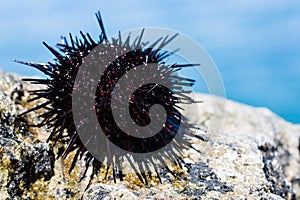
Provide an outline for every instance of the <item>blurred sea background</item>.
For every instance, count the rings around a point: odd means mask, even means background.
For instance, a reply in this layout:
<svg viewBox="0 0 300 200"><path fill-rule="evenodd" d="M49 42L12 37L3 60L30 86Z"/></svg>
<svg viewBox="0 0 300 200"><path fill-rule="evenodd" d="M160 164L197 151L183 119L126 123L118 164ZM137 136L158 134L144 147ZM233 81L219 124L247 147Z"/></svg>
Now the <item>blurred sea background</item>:
<svg viewBox="0 0 300 200"><path fill-rule="evenodd" d="M236 0L228 1L214 1L192 0L187 1L167 0L138 1L132 0L122 1L112 0L108 1L94 0L85 1L73 0L46 0L40 1L32 0L18 1L14 0L8 1L0 0L0 69L11 72L15 72L25 76L43 76L39 71L13 62L12 59L17 59L25 61L48 62L54 58L42 43L44 41L52 47L61 40L59 36L66 36L70 33L80 36L79 31L88 32L97 40L99 29L94 13L100 10L107 33L110 37L118 32L141 27L159 27L173 29L189 36L204 47L216 64L223 78L227 98L255 106L267 107L288 121L300 124L300 1L292 0L240 1ZM205 92L199 88L198 92Z"/></svg>

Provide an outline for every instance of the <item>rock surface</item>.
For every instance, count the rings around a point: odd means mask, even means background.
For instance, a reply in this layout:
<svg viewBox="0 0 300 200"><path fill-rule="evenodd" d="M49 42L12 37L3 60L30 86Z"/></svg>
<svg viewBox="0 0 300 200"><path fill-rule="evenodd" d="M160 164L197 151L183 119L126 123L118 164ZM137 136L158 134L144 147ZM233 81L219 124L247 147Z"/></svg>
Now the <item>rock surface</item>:
<svg viewBox="0 0 300 200"><path fill-rule="evenodd" d="M186 114L194 117L194 123L206 127L213 127L214 121L224 122L220 129L215 130L212 128L207 134L199 130L197 134L201 136L205 135L207 142L194 137L191 147L184 151L182 169L170 166L176 176L166 169L160 169L162 184L154 177L148 186L144 186L134 174L127 174L122 182L114 183L110 171L107 178L101 173L89 183L88 177L79 181L83 174L86 164L83 158L77 163L73 172L69 174L68 170L71 164L72 154L64 160L55 158L60 145L53 147L45 142L49 131L45 127L37 128L28 125L35 124L39 120L37 112L24 116L17 115L35 105L26 103L30 96L27 91L35 88L21 81L18 75L0 72L0 195L1 199L133 199L286 199L300 199L300 126L285 121L265 108L255 108L227 100L223 106L224 99L216 98L214 104L210 95L197 94L197 98L204 101L197 110L186 107ZM87 177L91 174L92 169L88 169Z"/></svg>

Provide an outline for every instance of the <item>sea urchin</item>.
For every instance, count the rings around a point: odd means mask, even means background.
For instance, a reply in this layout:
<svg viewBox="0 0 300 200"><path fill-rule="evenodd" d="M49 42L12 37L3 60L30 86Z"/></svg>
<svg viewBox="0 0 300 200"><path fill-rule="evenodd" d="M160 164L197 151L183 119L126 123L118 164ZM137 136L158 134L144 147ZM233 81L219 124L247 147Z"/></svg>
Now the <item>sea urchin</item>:
<svg viewBox="0 0 300 200"><path fill-rule="evenodd" d="M45 89L36 90L29 92L36 97L29 100L30 102L40 99L45 99L45 102L27 111L23 115L43 108L44 113L39 116L43 119L37 126L48 126L52 130L47 141L66 143L64 150L57 155L64 158L72 151L76 152L70 169L70 173L79 158L86 153L86 167L92 165L95 173L99 171L103 161L90 152L86 147L91 145L98 151L104 152L107 159L107 171L112 165L114 181L117 175L122 181L122 160L126 158L140 179L147 184L147 177L145 172L151 171L149 166L153 167L159 177L156 160L168 167L164 160L166 157L178 162L181 149L185 145L183 137L175 138L181 126L186 135L191 133L190 128L194 128L180 112L179 103L196 103L193 99L184 93L191 92L185 89L191 87L195 81L180 76L176 73L182 68L192 66L192 64L176 64L166 65L165 60L174 53L161 50L178 35L161 37L152 43L142 41L144 30L131 42L130 34L125 39L120 36L109 40L106 34L99 11L96 15L101 31L98 41L93 40L90 35L80 32L82 39L74 38L70 33L68 41L65 37L63 42L57 45L58 51L44 43L43 43L56 57L54 62L42 63L15 61L33 67L44 73L49 78L43 79L22 79L33 84L46 85ZM92 94L94 101L94 110L99 124L106 137L107 141L100 144L95 141L91 134L87 140L82 141L74 120L74 113L72 105L74 90L76 89L75 80L82 65L104 68L104 73L93 82L97 85L96 93ZM148 137L133 136L135 128L131 133L123 131L115 121L112 109L112 101L118 102L114 110L122 110L122 107L128 107L130 116L135 124L143 127L148 125L151 121L149 114L150 108L155 104L163 106L166 112L165 124L153 126L159 131L155 135ZM120 95L116 96L112 95L117 86L118 81L128 73L140 67L142 70L143 80L148 80L147 84L141 85L127 98L125 93L130 86L131 80L125 80L127 87L120 90ZM143 160L132 159L126 154L119 153L111 150L111 144L115 145L126 152L142 154L156 151L163 147L169 146L161 153ZM80 103L84 105L84 97L89 88L84 85L84 80L91 80L91 74L85 74L85 79L80 81L81 85L79 89L83 95ZM156 77L170 82L169 87L153 82ZM161 114L158 108L153 110L157 116ZM84 119L82 123L88 123L89 119ZM102 55L101 59L95 57L100 54ZM168 146L172 140L176 142ZM103 60L112 60L109 63ZM90 131L85 128L86 134ZM129 123L122 126L129 126Z"/></svg>

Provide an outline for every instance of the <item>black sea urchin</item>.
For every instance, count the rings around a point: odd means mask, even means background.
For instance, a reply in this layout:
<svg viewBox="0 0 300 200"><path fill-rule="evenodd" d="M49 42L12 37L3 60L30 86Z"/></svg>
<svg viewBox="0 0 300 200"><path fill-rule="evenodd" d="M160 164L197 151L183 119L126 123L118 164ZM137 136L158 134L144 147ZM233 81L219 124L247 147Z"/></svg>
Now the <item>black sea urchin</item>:
<svg viewBox="0 0 300 200"><path fill-rule="evenodd" d="M174 39L177 35L171 37L165 36L150 44L142 42L143 32L131 43L130 35L122 41L121 35L108 41L99 11L96 15L101 29L101 33L97 42L88 34L80 32L82 39L74 38L70 33L68 41L65 37L63 42L57 45L58 51L44 43L43 43L55 56L55 62L49 62L45 64L30 62L16 61L35 68L39 70L50 78L44 79L22 79L33 84L46 85L45 89L30 91L35 97L29 100L29 102L44 98L45 102L29 110L23 114L42 109L46 111L39 116L43 119L37 126L47 125L52 131L47 141L59 141L67 145L59 155L65 158L71 151L76 151L70 170L71 172L80 156L86 153L86 166L93 166L93 174L98 172L102 164L102 160L97 159L85 146L92 145L100 151L106 152L107 160L107 169L112 165L114 181L117 173L122 181L122 159L128 156L111 150L109 145L95 144L92 137L87 140L94 142L82 142L75 124L72 103L74 85L77 74L83 64L101 67L105 67L103 59L97 60L97 66L89 54L97 47L101 46L100 54L105 55L101 58L112 59L102 75L96 80L97 88L94 98L94 111L101 127L109 141L126 151L137 153L145 153L155 151L168 144L174 139L181 125L186 133L190 133L189 129L193 126L188 123L185 117L181 115L178 103L195 103L187 94L186 88L193 86L194 80L189 79L178 76L177 71L183 67L194 66L190 64L178 64L166 65L164 60L175 52L162 51L162 48ZM123 101L122 97L117 97L118 105L129 106L130 115L134 122L142 127L150 124L149 110L152 105L159 104L165 108L167 116L165 123L158 133L151 137L136 137L121 130L115 121L111 109L112 93L119 79L137 66L145 67L143 74L150 79L157 76L170 82L170 88L155 83L151 83L138 87L128 100ZM154 159L165 164L164 157L171 158L177 160L183 146L183 138L176 138L177 141L158 156L143 160L132 160L138 162L137 167L128 159L135 172L141 180L147 184L146 172L151 164L154 168L159 178L159 173ZM155 65L156 75L146 69L150 64ZM159 110L154 111L159 115ZM80 88L82 92L86 88ZM86 74L88 80L90 75Z"/></svg>

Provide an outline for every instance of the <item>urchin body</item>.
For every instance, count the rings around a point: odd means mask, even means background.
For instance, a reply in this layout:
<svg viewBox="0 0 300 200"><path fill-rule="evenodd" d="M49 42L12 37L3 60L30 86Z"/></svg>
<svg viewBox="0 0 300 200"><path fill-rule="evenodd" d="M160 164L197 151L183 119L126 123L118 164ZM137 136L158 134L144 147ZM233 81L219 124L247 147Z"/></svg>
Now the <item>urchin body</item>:
<svg viewBox="0 0 300 200"><path fill-rule="evenodd" d="M100 125L105 134L110 141L120 147L130 152L146 153L157 149L161 146L169 143L177 133L179 125L183 124L188 132L192 125L188 123L185 117L181 115L178 103L195 103L189 96L184 95L186 86L192 86L194 81L179 76L176 72L183 67L194 66L191 64L177 65L179 64L166 65L164 60L174 53L161 50L163 47L173 40L176 36L160 38L149 46L142 41L143 31L132 43L129 36L122 41L121 37L108 41L100 14L96 14L101 29L101 33L97 42L93 40L89 34L84 34L80 32L82 39L75 38L70 34L69 42L65 37L63 44L57 44L58 51L44 43L44 44L55 56L55 62L49 62L46 64L16 61L36 68L49 77L46 79L23 79L34 84L46 85L46 89L31 91L35 97L28 101L34 101L38 99L46 99L45 103L37 106L29 110L23 114L44 108L46 111L39 116L43 119L37 126L47 126L51 128L51 132L47 141L60 142L66 144L65 149L58 155L64 158L72 151L76 152L70 169L70 173L75 165L77 160L85 153L86 157L87 166L92 165L94 169L93 172L98 172L102 165L102 160L97 160L87 149L81 140L74 123L72 107L72 95L77 74L88 55L99 45L104 46L106 56L123 55L116 58L110 65L106 66L104 74L99 77L94 101L95 103L94 107L97 118ZM163 106L167 113L167 119L161 130L155 137L147 138L142 138L134 137L128 133L122 131L115 122L111 110L111 95L115 86L120 78L136 67L141 66L147 66L147 64L155 64L160 71L161 78L167 79L174 83L170 89L154 83L141 86L130 96L129 103L130 114L132 118L137 125L145 126L150 123L149 112L150 107L155 104L159 104ZM110 155L109 146L100 146L107 151L108 165L113 167L113 178L116 179L116 170L120 173L120 180L123 177L121 164L114 160L120 160L118 155ZM145 174L148 165L155 165L152 160L146 160L140 168L135 168L134 170L141 180L147 184L147 178ZM165 155L174 158L180 153L181 144L172 147ZM159 178L158 168L154 166L156 172ZM124 54L121 51L132 50ZM120 105L124 103L120 99ZM163 157L160 162L164 162Z"/></svg>

